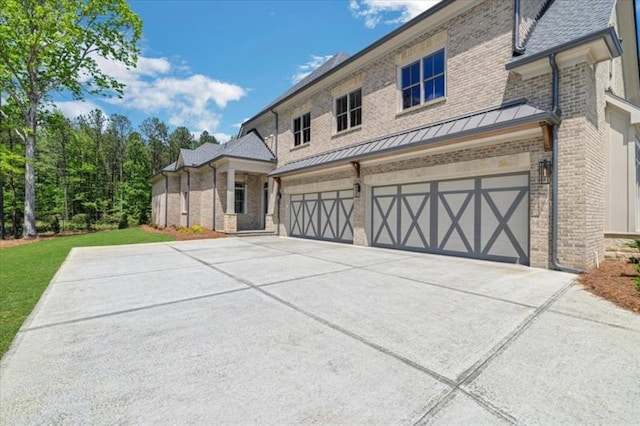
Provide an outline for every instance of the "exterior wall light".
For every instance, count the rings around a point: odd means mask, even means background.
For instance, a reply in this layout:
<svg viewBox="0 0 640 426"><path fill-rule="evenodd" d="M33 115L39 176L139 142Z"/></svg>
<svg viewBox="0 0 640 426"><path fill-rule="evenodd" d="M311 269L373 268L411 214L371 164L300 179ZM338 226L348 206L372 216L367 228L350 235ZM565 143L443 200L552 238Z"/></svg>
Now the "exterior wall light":
<svg viewBox="0 0 640 426"><path fill-rule="evenodd" d="M356 182L353 187L354 195L355 198L360 197L361 190L361 186L360 183Z"/></svg>
<svg viewBox="0 0 640 426"><path fill-rule="evenodd" d="M547 159L544 159L539 162L539 184L550 184L551 182L552 169L552 165L551 161Z"/></svg>

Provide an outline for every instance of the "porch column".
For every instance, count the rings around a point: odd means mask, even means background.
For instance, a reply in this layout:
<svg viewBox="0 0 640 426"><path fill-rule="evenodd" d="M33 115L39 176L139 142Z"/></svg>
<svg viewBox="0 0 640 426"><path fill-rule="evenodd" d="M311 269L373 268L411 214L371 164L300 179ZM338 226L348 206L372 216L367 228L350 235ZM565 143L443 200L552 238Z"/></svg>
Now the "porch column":
<svg viewBox="0 0 640 426"><path fill-rule="evenodd" d="M235 168L228 168L227 177L227 195L226 214L235 214Z"/></svg>

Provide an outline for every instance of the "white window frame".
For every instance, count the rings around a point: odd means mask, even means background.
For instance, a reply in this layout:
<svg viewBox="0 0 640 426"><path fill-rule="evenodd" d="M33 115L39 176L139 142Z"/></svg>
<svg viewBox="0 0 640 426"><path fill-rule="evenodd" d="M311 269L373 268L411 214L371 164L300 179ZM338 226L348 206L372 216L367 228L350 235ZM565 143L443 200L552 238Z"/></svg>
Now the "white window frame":
<svg viewBox="0 0 640 426"><path fill-rule="evenodd" d="M236 181L234 185L234 214L246 214L247 208L247 199L248 201L247 192L248 192L247 187L247 182L243 181ZM237 202L238 200L236 196L236 192L238 189L242 189L243 192L242 205L243 208L242 211L237 211L236 206L237 208ZM239 185L241 188L238 188Z"/></svg>
<svg viewBox="0 0 640 426"><path fill-rule="evenodd" d="M344 133L354 129L360 128L362 126L363 116L362 112L363 110L363 103L362 87L359 87L334 97L333 102L333 130L334 134ZM360 123L356 125L351 124L351 113L352 111L350 103L350 95L360 90L360 106L358 107L360 110ZM338 131L338 121L337 106L338 100L345 97L347 98L347 108L346 112L347 118L347 128Z"/></svg>
<svg viewBox="0 0 640 426"><path fill-rule="evenodd" d="M188 191L183 191L182 193L181 202L182 206L181 211L181 213L185 214L187 213L188 199Z"/></svg>
<svg viewBox="0 0 640 426"><path fill-rule="evenodd" d="M292 133L293 137L293 148L303 146L311 142L311 112L306 112L292 119L291 126ZM309 126L304 128L304 116L309 115ZM295 121L300 119L300 131L298 132L295 131ZM309 131L309 139L305 141L304 138L305 131L307 128ZM296 133L300 133L300 143L296 145Z"/></svg>
<svg viewBox="0 0 640 426"><path fill-rule="evenodd" d="M448 69L447 65L448 59L448 52L446 46L441 45L427 51L411 57L397 64L397 74L396 78L397 94L397 112L401 113L414 110L426 106L444 101L447 97L447 86ZM427 101L425 101L424 59L439 52L442 50L444 54L444 65L443 69L444 79L444 96ZM419 62L420 68L420 77L419 81L420 87L420 103L411 107L403 108L402 69L416 62Z"/></svg>

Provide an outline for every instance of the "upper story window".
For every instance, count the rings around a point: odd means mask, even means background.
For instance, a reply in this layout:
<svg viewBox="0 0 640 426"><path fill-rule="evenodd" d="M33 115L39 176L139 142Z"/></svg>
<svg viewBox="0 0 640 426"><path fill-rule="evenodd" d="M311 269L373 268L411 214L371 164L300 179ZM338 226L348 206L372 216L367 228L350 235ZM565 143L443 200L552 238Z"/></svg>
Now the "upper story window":
<svg viewBox="0 0 640 426"><path fill-rule="evenodd" d="M293 122L294 146L299 146L310 141L310 126L311 122L310 117L310 113L306 113L301 116L294 119Z"/></svg>
<svg viewBox="0 0 640 426"><path fill-rule="evenodd" d="M336 99L335 101L336 131L339 132L355 127L360 126L362 122L362 89L358 89Z"/></svg>
<svg viewBox="0 0 640 426"><path fill-rule="evenodd" d="M445 96L445 55L444 48L440 50L408 65L401 68L402 109L410 108Z"/></svg>

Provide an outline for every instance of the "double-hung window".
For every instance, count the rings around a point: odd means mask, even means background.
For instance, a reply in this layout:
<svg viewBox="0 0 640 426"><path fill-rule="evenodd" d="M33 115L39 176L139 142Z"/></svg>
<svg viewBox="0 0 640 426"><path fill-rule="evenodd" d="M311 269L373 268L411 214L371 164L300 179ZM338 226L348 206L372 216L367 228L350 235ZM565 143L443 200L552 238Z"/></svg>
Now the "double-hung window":
<svg viewBox="0 0 640 426"><path fill-rule="evenodd" d="M336 131L339 132L355 127L360 126L362 122L362 92L360 88L336 99L335 104L336 126Z"/></svg>
<svg viewBox="0 0 640 426"><path fill-rule="evenodd" d="M445 96L445 53L444 49L440 49L432 54L401 68L402 110L407 109Z"/></svg>
<svg viewBox="0 0 640 426"><path fill-rule="evenodd" d="M294 146L299 146L310 141L310 128L311 122L310 117L310 113L306 113L301 116L294 119L293 122Z"/></svg>
<svg viewBox="0 0 640 426"><path fill-rule="evenodd" d="M234 201L234 212L237 214L245 214L246 202L246 182L235 182Z"/></svg>

